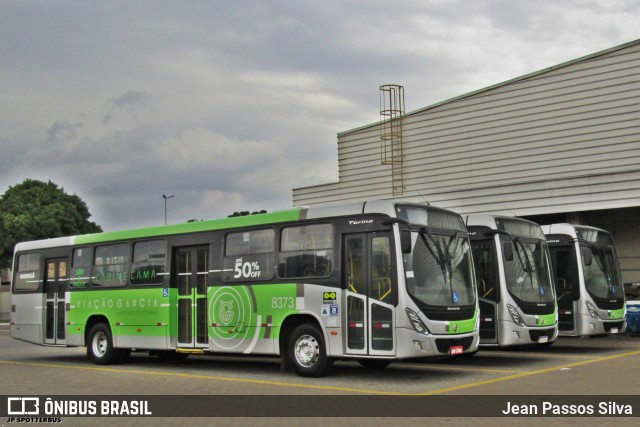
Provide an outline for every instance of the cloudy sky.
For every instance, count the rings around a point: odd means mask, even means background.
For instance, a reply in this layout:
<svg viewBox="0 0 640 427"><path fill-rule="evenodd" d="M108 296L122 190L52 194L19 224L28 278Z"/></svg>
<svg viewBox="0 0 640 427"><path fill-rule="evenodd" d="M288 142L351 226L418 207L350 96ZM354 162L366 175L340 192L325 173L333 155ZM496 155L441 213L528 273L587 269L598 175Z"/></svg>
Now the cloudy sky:
<svg viewBox="0 0 640 427"><path fill-rule="evenodd" d="M176 195L168 203L168 222L223 217L237 210L284 209L292 206L292 188L337 181L337 133L379 120L379 85L393 83L405 86L406 110L412 111L440 101L640 38L640 0L382 0L306 1L302 0L174 1L0 0L0 194L27 178L52 181L86 201L95 221L107 231L164 224L164 195Z"/></svg>

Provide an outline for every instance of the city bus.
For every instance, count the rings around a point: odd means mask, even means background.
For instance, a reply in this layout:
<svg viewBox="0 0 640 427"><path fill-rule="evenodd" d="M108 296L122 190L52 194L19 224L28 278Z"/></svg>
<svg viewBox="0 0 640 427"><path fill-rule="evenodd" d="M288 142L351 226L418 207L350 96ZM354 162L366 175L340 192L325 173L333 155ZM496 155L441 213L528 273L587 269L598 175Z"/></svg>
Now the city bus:
<svg viewBox="0 0 640 427"><path fill-rule="evenodd" d="M548 242L554 274L559 313L559 332L561 336L589 336L613 334L623 332L626 326L625 319L626 314L624 289L617 255L612 236L606 231L598 228L580 225L563 224L542 225Z"/></svg>
<svg viewBox="0 0 640 427"><path fill-rule="evenodd" d="M484 214L467 215L465 220L470 237L475 268L480 310L480 346L550 345L558 338L558 314L551 272L549 253L545 237L539 225L521 218Z"/></svg>
<svg viewBox="0 0 640 427"><path fill-rule="evenodd" d="M461 215L431 206L387 201L370 201L337 206L298 208L284 211L124 231L117 231L20 243L15 247L12 290L11 336L20 340L50 346L86 346L88 357L99 365L125 362L133 349L166 358L178 358L190 354L246 354L279 355L283 368L291 368L301 376L320 376L328 372L335 359L351 359L370 369L382 369L394 360L471 353L478 349L479 311L468 235Z"/></svg>

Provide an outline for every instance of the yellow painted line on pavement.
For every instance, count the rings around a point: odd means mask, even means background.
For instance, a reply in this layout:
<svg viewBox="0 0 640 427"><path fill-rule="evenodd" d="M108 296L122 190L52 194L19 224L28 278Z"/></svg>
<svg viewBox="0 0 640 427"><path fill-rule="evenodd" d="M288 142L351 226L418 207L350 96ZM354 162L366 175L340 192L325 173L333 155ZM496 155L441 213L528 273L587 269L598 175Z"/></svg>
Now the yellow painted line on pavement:
<svg viewBox="0 0 640 427"><path fill-rule="evenodd" d="M527 357L542 358L556 358L579 359L592 359L597 356L561 354L547 353L523 352L518 351L517 353L491 353L492 356L496 355L502 357L515 359Z"/></svg>
<svg viewBox="0 0 640 427"><path fill-rule="evenodd" d="M490 384L517 379L529 376L536 375L558 371L562 369L572 368L584 365L606 361L640 354L640 350L620 354L602 357L597 357L590 360L581 361L554 367L519 373L503 377L469 383L420 393L417 395L430 395L441 394Z"/></svg>
<svg viewBox="0 0 640 427"><path fill-rule="evenodd" d="M257 380L228 377L182 373L138 370L130 369L122 369L99 367L73 366L58 364L12 361L0 360L0 364L9 364L40 367L47 368L60 368L117 373L122 374L135 374L161 376L176 377L191 379L212 380L219 381L281 386L286 387L345 392L385 395L406 395L406 393L392 392L388 392L381 390L374 390L343 387L302 384L263 380Z"/></svg>
<svg viewBox="0 0 640 427"><path fill-rule="evenodd" d="M410 364L394 363L390 365L390 368L416 368L422 370L433 370L456 371L468 371L473 372L496 373L515 373L524 372L526 371L518 370L495 369L485 368L461 367L442 365L417 364Z"/></svg>

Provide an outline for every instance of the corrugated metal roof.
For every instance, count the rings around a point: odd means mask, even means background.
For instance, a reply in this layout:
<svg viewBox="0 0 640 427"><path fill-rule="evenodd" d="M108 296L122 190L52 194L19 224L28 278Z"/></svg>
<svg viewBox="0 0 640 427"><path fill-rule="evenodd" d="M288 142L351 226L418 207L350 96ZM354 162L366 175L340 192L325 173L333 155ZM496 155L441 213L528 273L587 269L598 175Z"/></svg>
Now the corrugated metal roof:
<svg viewBox="0 0 640 427"><path fill-rule="evenodd" d="M518 77L480 89L461 95L418 109L405 114L403 117L411 116L442 105L460 100L484 92L500 87L537 76L565 67L601 56L612 52L630 47L635 45L640 44L640 38L636 40L600 51L549 67ZM378 126L380 122L376 122L338 133L338 137L340 137L372 127Z"/></svg>

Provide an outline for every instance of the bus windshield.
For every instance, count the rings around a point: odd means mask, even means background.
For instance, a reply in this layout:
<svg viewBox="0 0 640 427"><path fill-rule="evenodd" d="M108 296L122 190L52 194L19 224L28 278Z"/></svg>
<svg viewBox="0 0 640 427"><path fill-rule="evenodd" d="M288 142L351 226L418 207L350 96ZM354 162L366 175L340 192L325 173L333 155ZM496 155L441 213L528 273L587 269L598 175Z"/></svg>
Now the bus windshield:
<svg viewBox="0 0 640 427"><path fill-rule="evenodd" d="M534 303L542 302L547 303L554 301L554 295L550 280L550 270L548 262L546 244L544 241L525 241L517 237L513 237L513 253L509 256L503 253L503 258L505 266L505 276L507 288L511 295L523 302Z"/></svg>
<svg viewBox="0 0 640 427"><path fill-rule="evenodd" d="M407 274L407 285L409 294L421 303L432 306L462 306L475 304L470 245L467 236L461 233L449 234L442 234L435 231L430 231L427 227L423 227L417 232L412 232L412 252L404 255L404 262Z"/></svg>
<svg viewBox="0 0 640 427"><path fill-rule="evenodd" d="M601 299L620 299L624 297L624 291L619 267L616 261L616 257L612 246L596 244L595 243L588 246L581 246L581 257L585 283L587 291L594 297Z"/></svg>

